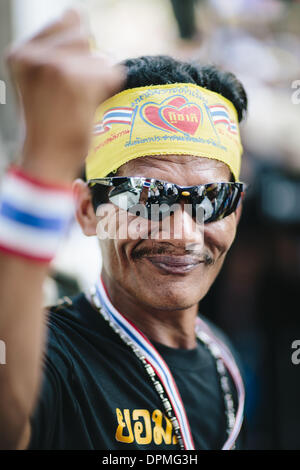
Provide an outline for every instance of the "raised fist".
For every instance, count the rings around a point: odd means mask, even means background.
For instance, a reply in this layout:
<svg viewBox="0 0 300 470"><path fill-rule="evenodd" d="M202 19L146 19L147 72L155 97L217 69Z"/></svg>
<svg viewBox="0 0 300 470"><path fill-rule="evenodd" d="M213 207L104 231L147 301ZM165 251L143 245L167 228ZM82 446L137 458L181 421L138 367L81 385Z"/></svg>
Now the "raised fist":
<svg viewBox="0 0 300 470"><path fill-rule="evenodd" d="M121 67L112 67L107 59L92 54L90 49L89 34L85 29L80 15L75 10L69 10L61 19L53 23L29 40L8 53L7 59L13 80L18 90L25 120L26 132L23 148L21 165L36 176L55 182L68 183L78 174L88 150L94 114L97 106L103 101L120 90L125 74Z"/></svg>

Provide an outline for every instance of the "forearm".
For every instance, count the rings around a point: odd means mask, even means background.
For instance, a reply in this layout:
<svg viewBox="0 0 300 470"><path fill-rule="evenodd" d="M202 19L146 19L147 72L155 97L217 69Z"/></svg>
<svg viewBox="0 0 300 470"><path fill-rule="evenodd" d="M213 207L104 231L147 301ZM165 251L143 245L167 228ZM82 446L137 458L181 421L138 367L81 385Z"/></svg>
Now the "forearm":
<svg viewBox="0 0 300 470"><path fill-rule="evenodd" d="M47 171L40 165L27 167L24 157L21 166L10 168L4 177L0 195L0 338L6 346L6 363L0 366L0 448L16 448L22 440L24 432L34 408L40 381L45 332L43 308L43 283L47 274L49 262L54 256L59 242L69 224L73 211L73 198L68 181L63 186L54 184L58 178L58 173L52 172L54 177L49 180ZM57 154L54 147L53 153Z"/></svg>
<svg viewBox="0 0 300 470"><path fill-rule="evenodd" d="M41 358L45 335L44 320L42 310L43 282L47 274L48 265L26 260L19 257L0 253L0 339L6 343L6 364L0 365L0 448L13 448L17 446L34 406L38 391L41 367Z"/></svg>

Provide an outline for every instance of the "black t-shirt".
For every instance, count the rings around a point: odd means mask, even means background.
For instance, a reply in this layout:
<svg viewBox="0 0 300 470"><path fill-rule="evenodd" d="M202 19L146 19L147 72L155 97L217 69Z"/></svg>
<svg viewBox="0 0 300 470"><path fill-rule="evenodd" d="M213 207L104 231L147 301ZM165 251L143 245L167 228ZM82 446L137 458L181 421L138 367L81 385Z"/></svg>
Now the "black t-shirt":
<svg viewBox="0 0 300 470"><path fill-rule="evenodd" d="M44 363L43 381L38 402L32 418L32 431L30 449L166 450L179 450L170 422L163 413L163 406L142 365L131 350L118 336L82 293L72 298L72 304L64 303L50 309L48 319L48 340ZM196 449L220 449L226 440L226 423L224 401L214 359L204 345L200 341L196 349L188 350L171 348L161 344L153 343L168 365L174 377L183 401L190 424ZM232 388L233 395L236 399L234 386Z"/></svg>

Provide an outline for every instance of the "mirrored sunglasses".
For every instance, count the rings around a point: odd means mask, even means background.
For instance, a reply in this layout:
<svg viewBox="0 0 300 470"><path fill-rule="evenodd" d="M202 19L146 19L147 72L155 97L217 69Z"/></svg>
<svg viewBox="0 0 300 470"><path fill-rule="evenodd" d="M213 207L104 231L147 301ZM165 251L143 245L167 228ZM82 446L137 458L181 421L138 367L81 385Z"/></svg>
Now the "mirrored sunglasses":
<svg viewBox="0 0 300 470"><path fill-rule="evenodd" d="M182 200L187 204L191 204L193 217L197 216L200 210L202 216L202 222L207 223L219 220L229 215L235 211L243 196L246 188L244 183L238 182L223 182L211 183L193 186L181 186L173 183L152 178L136 177L120 177L119 176L93 179L88 181L88 186L97 190L97 185L108 186L108 200L120 208L129 212L135 215L141 216L150 220L161 220L176 210Z"/></svg>

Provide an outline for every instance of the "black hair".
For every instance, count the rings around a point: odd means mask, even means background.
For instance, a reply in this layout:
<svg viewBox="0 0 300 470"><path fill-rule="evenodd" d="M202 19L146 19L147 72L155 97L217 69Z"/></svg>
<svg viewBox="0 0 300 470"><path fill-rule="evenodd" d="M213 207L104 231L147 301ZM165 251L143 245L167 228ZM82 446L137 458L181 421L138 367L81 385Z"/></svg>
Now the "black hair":
<svg viewBox="0 0 300 470"><path fill-rule="evenodd" d="M218 93L232 102L237 112L239 123L243 118L247 111L247 95L243 86L233 73L227 72L219 69L214 65L201 65L197 63L179 61L169 56L160 55L154 56L143 56L126 60L121 63L126 68L127 76L125 83L121 91L132 88L177 83L192 83ZM96 209L100 203L107 202L107 188L97 185L95 189L91 188L93 206ZM112 173L106 176L114 176ZM103 188L103 191L99 188Z"/></svg>
<svg viewBox="0 0 300 470"><path fill-rule="evenodd" d="M138 87L178 83L191 83L203 87L220 94L232 102L236 109L239 122L242 120L247 110L247 96L243 86L233 73L223 71L212 65L200 65L196 63L179 61L169 56L161 55L156 56L144 56L125 60L122 64L127 68L127 78L123 90Z"/></svg>

